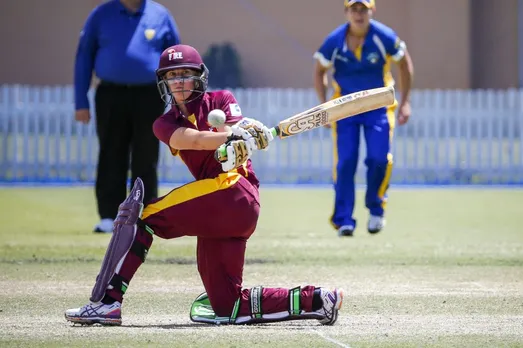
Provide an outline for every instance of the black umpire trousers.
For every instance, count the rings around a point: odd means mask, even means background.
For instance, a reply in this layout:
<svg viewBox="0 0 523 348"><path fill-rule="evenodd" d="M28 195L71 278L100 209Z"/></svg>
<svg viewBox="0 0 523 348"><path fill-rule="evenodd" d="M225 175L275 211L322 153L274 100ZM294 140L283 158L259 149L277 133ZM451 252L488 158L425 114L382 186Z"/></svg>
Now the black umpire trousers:
<svg viewBox="0 0 523 348"><path fill-rule="evenodd" d="M155 84L145 85L122 85L105 82L101 82L97 88L95 96L96 122L96 127L99 144L99 152L95 190L99 214L101 219L113 219L117 216L118 206L127 198L129 163L131 171L131 185L138 176L144 181L144 203L158 196L158 186L157 169L159 153L159 142L153 133L152 126L154 121L163 114L165 107Z"/></svg>

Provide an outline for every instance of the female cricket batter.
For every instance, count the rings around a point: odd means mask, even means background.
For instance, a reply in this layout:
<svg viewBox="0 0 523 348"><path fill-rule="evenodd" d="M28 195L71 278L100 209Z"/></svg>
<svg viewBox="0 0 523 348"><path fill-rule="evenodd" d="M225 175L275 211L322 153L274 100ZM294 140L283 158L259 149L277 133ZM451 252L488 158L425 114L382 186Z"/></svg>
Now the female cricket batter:
<svg viewBox="0 0 523 348"><path fill-rule="evenodd" d="M80 308L67 310L64 315L69 322L85 324L121 325L121 307L124 294L134 274L144 261L155 235L167 239L188 236L197 236L197 266L206 291L195 300L191 308L190 319L196 322L242 324L279 321L295 319L317 319L324 325L334 325L343 299L343 291L338 289L332 291L310 285L291 289L255 287L251 289L242 289L242 277L247 240L255 230L259 215L259 184L249 159L253 151L267 148L272 137L268 128L258 121L242 117L241 110L230 91L207 92L208 71L199 53L192 46L176 45L165 50L161 56L157 72L158 88L165 102L172 104L172 109L154 122L153 129L158 139L168 145L172 153L182 159L196 180L173 190L166 195L143 205L143 185L140 179L136 180L129 196L120 206L112 237L105 256L88 304ZM226 115L226 125L217 129L208 125L207 116L212 109L221 109ZM227 158L220 158L220 164L215 158L215 151L223 143L227 148Z"/></svg>

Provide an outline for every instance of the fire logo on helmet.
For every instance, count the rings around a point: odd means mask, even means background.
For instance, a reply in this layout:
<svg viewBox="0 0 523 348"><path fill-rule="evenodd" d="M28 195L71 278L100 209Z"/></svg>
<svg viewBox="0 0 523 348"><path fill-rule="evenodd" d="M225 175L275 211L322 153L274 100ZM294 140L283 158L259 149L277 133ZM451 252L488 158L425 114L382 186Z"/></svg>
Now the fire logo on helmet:
<svg viewBox="0 0 523 348"><path fill-rule="evenodd" d="M168 51L168 57L169 61L177 59L183 59L183 57L182 52L178 52L173 49L172 49Z"/></svg>

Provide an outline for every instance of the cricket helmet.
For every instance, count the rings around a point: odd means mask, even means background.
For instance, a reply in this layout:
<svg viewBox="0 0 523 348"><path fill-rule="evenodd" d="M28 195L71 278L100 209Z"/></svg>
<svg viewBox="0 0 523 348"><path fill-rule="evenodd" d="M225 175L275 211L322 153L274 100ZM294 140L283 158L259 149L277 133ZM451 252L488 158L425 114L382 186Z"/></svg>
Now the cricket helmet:
<svg viewBox="0 0 523 348"><path fill-rule="evenodd" d="M172 104L177 104L177 103L169 87L169 79L166 78L166 74L169 70L188 68L198 72L197 76L188 76L183 78L194 80L194 89L185 91L191 94L183 103L187 103L198 98L207 90L208 84L208 79L209 71L205 65L198 51L193 46L179 44L170 47L164 50L161 55L158 69L156 70L157 84L162 100L167 103Z"/></svg>

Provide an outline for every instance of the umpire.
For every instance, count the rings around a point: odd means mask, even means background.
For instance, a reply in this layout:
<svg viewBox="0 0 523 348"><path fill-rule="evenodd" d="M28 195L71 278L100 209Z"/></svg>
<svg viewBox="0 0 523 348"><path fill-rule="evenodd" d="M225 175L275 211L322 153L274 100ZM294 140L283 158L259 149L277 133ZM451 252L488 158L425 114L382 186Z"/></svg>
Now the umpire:
<svg viewBox="0 0 523 348"><path fill-rule="evenodd" d="M110 0L96 7L88 17L81 33L76 55L75 68L75 121L87 124L90 120L89 102L87 96L93 72L100 81L96 89L95 99L96 127L100 147L99 152L96 182L96 195L98 210L101 220L95 227L94 232L108 233L112 231L119 204L126 198L129 163L131 168L132 182L138 177L142 178L145 186L145 195L144 202L157 197L158 188L157 167L159 152L159 143L152 130L153 121L164 112L165 106L157 90L155 72L161 54L164 49L180 42L177 26L173 17L166 8L152 0Z"/></svg>

